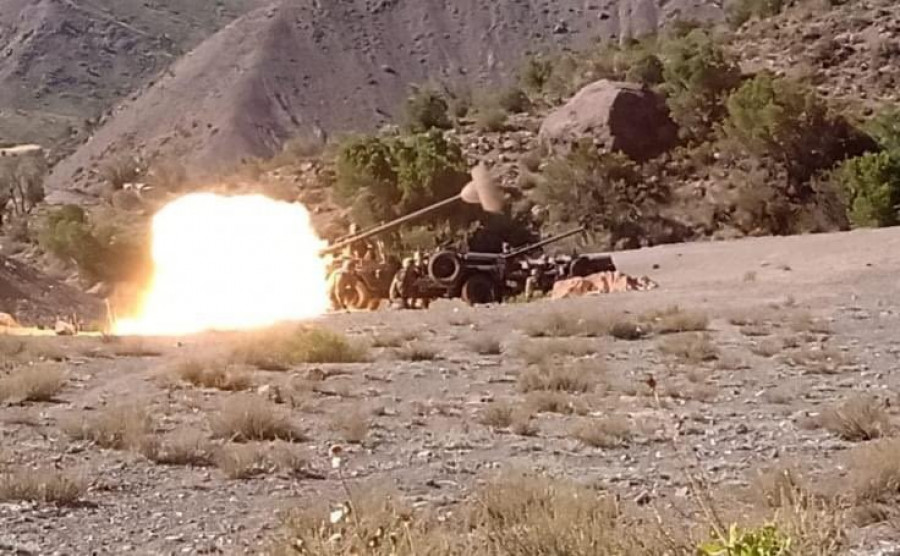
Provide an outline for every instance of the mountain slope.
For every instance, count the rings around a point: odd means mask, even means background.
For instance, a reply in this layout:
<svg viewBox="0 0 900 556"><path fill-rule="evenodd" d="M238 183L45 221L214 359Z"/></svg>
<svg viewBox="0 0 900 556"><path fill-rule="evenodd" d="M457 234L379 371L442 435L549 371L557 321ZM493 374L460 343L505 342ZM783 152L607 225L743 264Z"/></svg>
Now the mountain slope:
<svg viewBox="0 0 900 556"><path fill-rule="evenodd" d="M57 167L50 181L51 190L95 185L98 168L121 154L139 154L146 158L179 159L198 173L223 172L245 157L273 155L286 139L297 134L368 130L394 119L410 84L435 79L454 84L488 82L515 71L527 52L587 43L589 39L650 31L674 16L719 17L718 9L685 1L634 0L587 2L580 0L533 0L484 3L477 0L353 0L345 2L283 1L256 10L231 24L182 59L141 96L120 106L113 117L76 153Z"/></svg>

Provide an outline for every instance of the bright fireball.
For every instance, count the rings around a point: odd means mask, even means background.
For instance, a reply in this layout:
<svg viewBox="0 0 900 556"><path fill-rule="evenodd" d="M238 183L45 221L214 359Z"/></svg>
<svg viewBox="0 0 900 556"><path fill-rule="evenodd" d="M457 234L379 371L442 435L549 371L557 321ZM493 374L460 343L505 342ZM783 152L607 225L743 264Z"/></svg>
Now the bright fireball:
<svg viewBox="0 0 900 556"><path fill-rule="evenodd" d="M135 317L116 322L115 333L125 335L184 335L210 330L246 330L269 326L280 322L306 319L322 315L328 308L325 261L318 254L325 244L314 232L308 211L301 205L276 201L260 195L231 197L205 193L186 195L164 207L152 220L152 238L153 276Z"/></svg>

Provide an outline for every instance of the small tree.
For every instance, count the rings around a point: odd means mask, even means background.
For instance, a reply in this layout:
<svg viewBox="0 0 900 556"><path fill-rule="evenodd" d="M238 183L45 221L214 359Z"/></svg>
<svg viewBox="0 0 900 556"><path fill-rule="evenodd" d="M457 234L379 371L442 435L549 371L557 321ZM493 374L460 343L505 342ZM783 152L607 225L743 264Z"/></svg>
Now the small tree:
<svg viewBox="0 0 900 556"><path fill-rule="evenodd" d="M847 196L848 216L853 225L859 227L874 227L893 226L898 224L898 210L900 210L900 158L895 153L879 152L868 154L847 160L835 174L836 180Z"/></svg>
<svg viewBox="0 0 900 556"><path fill-rule="evenodd" d="M449 106L443 95L431 88L426 87L415 90L412 95L408 97L405 107L406 121L410 130L414 132L422 132L434 129L449 129L452 125L448 114Z"/></svg>
<svg viewBox="0 0 900 556"><path fill-rule="evenodd" d="M728 118L725 128L727 135L738 142L751 155L775 161L785 168L789 185L797 193L805 190L804 184L817 172L828 169L846 158L858 155L875 146L872 141L853 128L843 117L833 114L812 90L796 82L776 78L768 73L761 73L744 84L730 96L727 102Z"/></svg>
<svg viewBox="0 0 900 556"><path fill-rule="evenodd" d="M650 53L642 53L633 60L626 73L626 80L632 82L650 86L658 85L664 82L664 67L662 62L657 55Z"/></svg>
<svg viewBox="0 0 900 556"><path fill-rule="evenodd" d="M551 160L544 171L544 177L537 191L538 197L550 210L552 219L562 222L579 223L610 232L611 244L615 245L621 239L635 240L640 222L654 213L654 205L665 197L664 186L645 183L637 165L622 153L597 153L593 146L585 143L574 149L569 155Z"/></svg>
<svg viewBox="0 0 900 556"><path fill-rule="evenodd" d="M554 67L553 61L546 57L530 56L525 62L520 73L520 81L525 89L541 94L553 75Z"/></svg>
<svg viewBox="0 0 900 556"><path fill-rule="evenodd" d="M5 216L25 216L31 213L37 204L44 200L45 194L43 183L48 169L45 158L41 156L28 156L5 158L0 161L0 225L2 225Z"/></svg>
<svg viewBox="0 0 900 556"><path fill-rule="evenodd" d="M874 140L884 149L891 152L900 153L900 108L892 108L879 113L866 124L865 129Z"/></svg>
<svg viewBox="0 0 900 556"><path fill-rule="evenodd" d="M702 29L695 29L686 35L667 42L663 50L663 75L665 82L663 86L673 118L681 127L683 136L696 140L702 140L708 137L717 123L725 116L725 97L740 84L741 76L738 66L716 42L709 32Z"/></svg>

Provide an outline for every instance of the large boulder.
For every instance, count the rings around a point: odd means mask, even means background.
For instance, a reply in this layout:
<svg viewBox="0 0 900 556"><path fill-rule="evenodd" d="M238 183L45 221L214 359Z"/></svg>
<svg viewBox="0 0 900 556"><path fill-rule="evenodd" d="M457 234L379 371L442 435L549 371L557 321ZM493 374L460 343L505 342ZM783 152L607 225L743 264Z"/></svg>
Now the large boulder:
<svg viewBox="0 0 900 556"><path fill-rule="evenodd" d="M639 85L629 83L600 80L584 87L568 102L548 115L541 126L539 137L542 144L557 152L564 151L580 141L591 140L598 149L621 152L638 162L649 160L674 147L678 140L678 128L669 116L663 99L653 92Z"/></svg>

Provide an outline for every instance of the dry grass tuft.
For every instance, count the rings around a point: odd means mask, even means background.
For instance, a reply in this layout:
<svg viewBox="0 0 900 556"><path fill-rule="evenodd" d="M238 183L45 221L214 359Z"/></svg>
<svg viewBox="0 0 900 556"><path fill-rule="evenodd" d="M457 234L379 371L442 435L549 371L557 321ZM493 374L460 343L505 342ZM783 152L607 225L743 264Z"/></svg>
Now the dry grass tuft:
<svg viewBox="0 0 900 556"><path fill-rule="evenodd" d="M213 417L210 424L215 437L240 442L276 440L295 441L302 441L304 437L303 433L292 423L288 416L277 407L255 396L249 395L240 395L227 400L223 405L218 414Z"/></svg>
<svg viewBox="0 0 900 556"><path fill-rule="evenodd" d="M496 338L489 336L473 338L468 344L469 349L475 353L483 356L498 355L502 354L503 351L501 342Z"/></svg>
<svg viewBox="0 0 900 556"><path fill-rule="evenodd" d="M300 451L295 445L279 443L273 448L272 455L272 461L276 468L287 475L294 477L300 477L307 476L310 471L309 461L305 453Z"/></svg>
<svg viewBox="0 0 900 556"><path fill-rule="evenodd" d="M609 335L616 339L630 341L636 341L645 337L648 332L648 328L628 319L621 319L613 322L609 328Z"/></svg>
<svg viewBox="0 0 900 556"><path fill-rule="evenodd" d="M831 408L823 412L819 418L819 425L846 441L866 441L876 439L888 434L892 427L889 417L882 404L876 399L866 396L852 399L837 407Z"/></svg>
<svg viewBox="0 0 900 556"><path fill-rule="evenodd" d="M281 371L303 363L354 363L368 360L368 354L365 348L350 341L343 335L329 330L305 326L293 327L280 326L256 333L244 335L240 344L233 354L234 361L252 365L264 370Z"/></svg>
<svg viewBox="0 0 900 556"><path fill-rule="evenodd" d="M331 422L331 429L340 434L342 439L347 442L353 444L360 444L365 441L371 428L370 417L367 413L360 411L353 411L346 413L340 413L334 416Z"/></svg>
<svg viewBox="0 0 900 556"><path fill-rule="evenodd" d="M693 310L685 310L677 306L673 306L663 311L651 315L651 320L654 330L661 334L670 334L688 332L699 332L707 330L710 322L708 315L702 312Z"/></svg>
<svg viewBox="0 0 900 556"><path fill-rule="evenodd" d="M487 406L480 416L480 422L484 425L492 428L499 429L507 428L511 426L513 422L514 408L511 404L504 402L493 402Z"/></svg>
<svg viewBox="0 0 900 556"><path fill-rule="evenodd" d="M822 335L830 335L832 332L830 324L824 320L815 318L808 313L802 312L791 316L788 322L789 326L794 332L815 334Z"/></svg>
<svg viewBox="0 0 900 556"><path fill-rule="evenodd" d="M895 505L900 499L900 438L889 438L855 448L850 454L849 463L849 480L855 503L859 505L866 504L886 504Z"/></svg>
<svg viewBox="0 0 900 556"><path fill-rule="evenodd" d="M174 370L175 374L183 381L198 387L216 389L226 391L242 391L251 388L253 384L251 375L245 370L213 362L204 361L197 359L187 359L177 363Z"/></svg>
<svg viewBox="0 0 900 556"><path fill-rule="evenodd" d="M547 413L570 414L574 412L574 406L570 395L562 391L556 391L540 390L529 393L526 397L526 406L532 411L536 413Z"/></svg>
<svg viewBox="0 0 900 556"><path fill-rule="evenodd" d="M23 501L64 506L71 506L77 504L86 491L87 487L86 483L81 479L57 470L39 469L20 469L0 473L0 502L19 502Z"/></svg>
<svg viewBox="0 0 900 556"><path fill-rule="evenodd" d="M755 344L749 350L756 355L767 358L771 358L780 353L785 349L785 340L782 338L767 338Z"/></svg>
<svg viewBox="0 0 900 556"><path fill-rule="evenodd" d="M516 346L516 355L529 365L534 365L567 357L581 357L596 354L596 350L588 341L569 339L548 339L522 342Z"/></svg>
<svg viewBox="0 0 900 556"><path fill-rule="evenodd" d="M161 439L154 438L154 440L142 443L142 452L147 458L156 463L164 465L204 467L212 465L214 451L213 446L205 436L198 431L184 431L177 433L171 434Z"/></svg>
<svg viewBox="0 0 900 556"><path fill-rule="evenodd" d="M229 479L236 480L247 479L268 472L264 449L256 444L230 444L217 451L214 458L215 464Z"/></svg>
<svg viewBox="0 0 900 556"><path fill-rule="evenodd" d="M757 473L752 482L750 492L762 506L769 508L779 508L797 503L797 496L806 491L805 487L800 476L797 471L786 467L775 467Z"/></svg>
<svg viewBox="0 0 900 556"><path fill-rule="evenodd" d="M407 331L403 332L382 334L377 334L373 336L371 347L378 348L398 348L409 342L419 339L420 335L414 331Z"/></svg>
<svg viewBox="0 0 900 556"><path fill-rule="evenodd" d="M141 338L115 338L114 344L112 350L113 354L120 357L132 357L136 358L151 357L158 357L164 354L161 350L150 345L148 341Z"/></svg>
<svg viewBox="0 0 900 556"><path fill-rule="evenodd" d="M522 371L519 376L519 386L522 392L526 393L541 390L556 391L572 393L586 393L592 391L597 381L598 364L593 366L585 364L580 365L544 363L537 366L530 367Z"/></svg>
<svg viewBox="0 0 900 556"><path fill-rule="evenodd" d="M784 359L789 365L802 368L806 374L836 374L841 372L843 368L853 363L851 359L846 353L839 350L819 345L805 346L785 354Z"/></svg>
<svg viewBox="0 0 900 556"><path fill-rule="evenodd" d="M705 334L693 333L687 334L680 334L668 337L662 340L659 345L660 351L666 355L672 356L684 363L695 364L716 360L719 355L719 350L712 342L709 336Z"/></svg>
<svg viewBox="0 0 900 556"><path fill-rule="evenodd" d="M599 337L609 333L612 322L608 319L592 315L584 315L577 312L569 313L555 312L529 319L521 330L528 336L534 338L564 338L580 336L585 337Z"/></svg>
<svg viewBox="0 0 900 556"><path fill-rule="evenodd" d="M572 434L577 439L589 446L597 448L613 448L625 445L633 436L632 427L629 421L622 417L607 417L607 418L587 420L576 426Z"/></svg>
<svg viewBox="0 0 900 556"><path fill-rule="evenodd" d="M61 423L63 430L73 439L90 441L103 448L120 450L125 449L140 449L150 432L151 424L149 416L144 408L132 406L115 406L103 410L97 413L83 414L79 416L70 416Z"/></svg>
<svg viewBox="0 0 900 556"><path fill-rule="evenodd" d="M415 362L432 361L438 358L438 352L432 347L420 342L414 342L396 351L397 357L403 360Z"/></svg>
<svg viewBox="0 0 900 556"><path fill-rule="evenodd" d="M65 385L65 373L55 366L39 365L40 366L22 368L14 371L8 375L0 378L0 401L7 400L18 402L47 402L52 401Z"/></svg>

